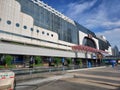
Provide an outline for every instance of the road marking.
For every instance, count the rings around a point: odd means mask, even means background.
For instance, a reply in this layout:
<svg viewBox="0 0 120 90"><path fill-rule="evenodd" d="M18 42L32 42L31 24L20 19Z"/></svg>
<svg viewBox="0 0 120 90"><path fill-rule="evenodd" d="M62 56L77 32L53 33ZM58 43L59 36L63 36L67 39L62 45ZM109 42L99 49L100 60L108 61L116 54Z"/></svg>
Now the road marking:
<svg viewBox="0 0 120 90"><path fill-rule="evenodd" d="M93 75L83 74L74 73L72 74L76 77L80 77L81 76L94 78L105 79L111 80L120 81L120 78L113 77L101 76L97 75Z"/></svg>
<svg viewBox="0 0 120 90"><path fill-rule="evenodd" d="M89 85L93 86L98 87L109 89L117 89L119 85L115 86L112 84L114 83L110 84L105 84L105 81L104 83L102 82L97 81L93 80L86 79L78 78L73 78L69 79L62 79L68 82L77 83L82 84Z"/></svg>
<svg viewBox="0 0 120 90"><path fill-rule="evenodd" d="M24 88L29 86L30 85L34 85L46 82L57 80L64 78L73 78L73 75L71 74L63 74L65 75L55 76L54 74L54 76L43 79L34 80L32 81L19 83L17 84L17 88ZM25 85L26 85L26 86L25 87Z"/></svg>

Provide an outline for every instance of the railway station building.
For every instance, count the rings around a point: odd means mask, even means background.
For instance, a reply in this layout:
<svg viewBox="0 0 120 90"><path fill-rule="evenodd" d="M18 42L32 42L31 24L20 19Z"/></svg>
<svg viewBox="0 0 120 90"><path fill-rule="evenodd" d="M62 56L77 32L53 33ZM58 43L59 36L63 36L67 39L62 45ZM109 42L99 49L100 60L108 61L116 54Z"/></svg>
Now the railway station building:
<svg viewBox="0 0 120 90"><path fill-rule="evenodd" d="M26 61L26 57L29 61L30 58L36 56L40 56L44 58L42 59L49 59L54 57L58 57L62 59L65 58L78 59L82 59L83 63L85 61L91 62L91 60L95 60L93 61L99 60L106 55L112 55L111 46L108 40L103 36L96 36L96 34L88 29L81 25L77 22L64 15L50 6L39 0L0 0L0 58L2 59L4 55L8 54L14 56L14 61L22 62L22 63Z"/></svg>

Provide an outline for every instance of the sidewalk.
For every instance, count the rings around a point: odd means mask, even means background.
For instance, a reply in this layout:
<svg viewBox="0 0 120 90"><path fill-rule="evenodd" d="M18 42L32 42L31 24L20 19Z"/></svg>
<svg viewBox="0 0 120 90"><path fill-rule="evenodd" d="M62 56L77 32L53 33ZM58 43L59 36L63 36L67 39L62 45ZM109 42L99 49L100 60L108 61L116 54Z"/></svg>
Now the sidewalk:
<svg viewBox="0 0 120 90"><path fill-rule="evenodd" d="M18 81L17 84L17 90L22 90L20 89L27 90L28 90L29 87L29 90L34 90L31 88L37 87L39 88L35 90L61 90L61 88L63 88L62 90L77 90L81 89L79 88L80 86L82 90L106 90L115 89L119 87L120 86L119 81L120 83L119 74L120 72L114 68L110 67L96 67L94 68L89 68L73 70L67 70L63 72L54 72L42 73L38 75L39 77L40 78L36 77L36 78L34 77L33 79L25 80L21 82Z"/></svg>
<svg viewBox="0 0 120 90"><path fill-rule="evenodd" d="M17 75L16 78L17 81L26 80L36 78L45 78L49 76L63 75L67 73L69 73L83 70L87 70L100 68L104 68L107 66L102 66L100 67L96 67L88 68L84 68L71 70L67 70L59 71L51 72L47 71L49 72L35 73L37 74L30 73L26 75Z"/></svg>

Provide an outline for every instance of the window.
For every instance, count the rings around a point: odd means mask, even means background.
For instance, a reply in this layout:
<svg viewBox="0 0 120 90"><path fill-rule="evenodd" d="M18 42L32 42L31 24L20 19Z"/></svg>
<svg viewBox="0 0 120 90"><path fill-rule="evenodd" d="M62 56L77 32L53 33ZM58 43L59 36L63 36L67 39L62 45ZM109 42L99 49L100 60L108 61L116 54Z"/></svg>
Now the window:
<svg viewBox="0 0 120 90"><path fill-rule="evenodd" d="M45 34L44 30L42 33L43 34Z"/></svg>
<svg viewBox="0 0 120 90"><path fill-rule="evenodd" d="M83 45L88 46L94 48L96 48L96 44L95 44L94 40L91 39L87 37L86 36L83 40Z"/></svg>
<svg viewBox="0 0 120 90"><path fill-rule="evenodd" d="M21 25L18 23L16 23L16 27L19 27Z"/></svg>
<svg viewBox="0 0 120 90"><path fill-rule="evenodd" d="M0 20L1 21L2 21L1 17Z"/></svg>
<svg viewBox="0 0 120 90"><path fill-rule="evenodd" d="M49 33L46 34L49 36Z"/></svg>
<svg viewBox="0 0 120 90"><path fill-rule="evenodd" d="M39 33L39 30L37 30L37 33Z"/></svg>
<svg viewBox="0 0 120 90"><path fill-rule="evenodd" d="M30 28L31 31L33 31L33 28Z"/></svg>
<svg viewBox="0 0 120 90"><path fill-rule="evenodd" d="M23 26L24 29L27 29L27 26Z"/></svg>
<svg viewBox="0 0 120 90"><path fill-rule="evenodd" d="M7 24L10 25L11 23L10 19L9 21L8 19Z"/></svg>
<svg viewBox="0 0 120 90"><path fill-rule="evenodd" d="M51 34L51 37L53 37L53 34Z"/></svg>

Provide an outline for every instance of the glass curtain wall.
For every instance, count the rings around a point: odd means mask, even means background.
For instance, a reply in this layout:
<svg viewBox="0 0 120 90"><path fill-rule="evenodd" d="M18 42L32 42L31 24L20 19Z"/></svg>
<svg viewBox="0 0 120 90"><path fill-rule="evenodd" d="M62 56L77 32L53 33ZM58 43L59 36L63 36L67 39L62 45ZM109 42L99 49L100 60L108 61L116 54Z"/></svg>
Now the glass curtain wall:
<svg viewBox="0 0 120 90"><path fill-rule="evenodd" d="M59 39L64 41L76 44L78 44L78 31L75 25L72 24L66 21L57 15L56 15L50 11L49 11L46 9L34 3L30 0L15 0L18 1L21 5L21 12L25 13L33 17L34 21L34 25L50 30L55 32L58 33L59 37Z"/></svg>
<svg viewBox="0 0 120 90"><path fill-rule="evenodd" d="M109 42L108 41L104 41L98 38L99 42L99 49L101 50L105 50L109 48L109 46L111 46Z"/></svg>

